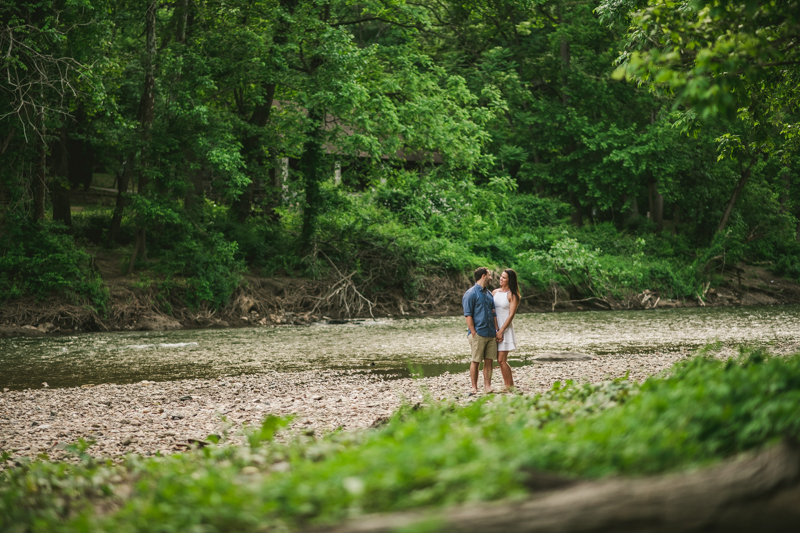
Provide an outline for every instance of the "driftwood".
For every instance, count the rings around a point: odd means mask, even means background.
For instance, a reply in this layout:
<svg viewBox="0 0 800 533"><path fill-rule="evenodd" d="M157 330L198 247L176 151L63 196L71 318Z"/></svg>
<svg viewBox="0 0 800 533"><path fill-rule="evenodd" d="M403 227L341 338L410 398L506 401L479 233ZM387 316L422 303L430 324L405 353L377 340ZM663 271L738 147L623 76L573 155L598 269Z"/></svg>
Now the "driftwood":
<svg viewBox="0 0 800 533"><path fill-rule="evenodd" d="M523 501L475 504L440 511L369 516L321 531L332 533L387 533L415 525L426 527L425 531L475 533L662 532L695 531L710 532L793 531L800 523L800 450L797 445L785 442L757 454L747 454L713 467L688 472L636 479L614 479L581 482L562 489L541 492Z"/></svg>

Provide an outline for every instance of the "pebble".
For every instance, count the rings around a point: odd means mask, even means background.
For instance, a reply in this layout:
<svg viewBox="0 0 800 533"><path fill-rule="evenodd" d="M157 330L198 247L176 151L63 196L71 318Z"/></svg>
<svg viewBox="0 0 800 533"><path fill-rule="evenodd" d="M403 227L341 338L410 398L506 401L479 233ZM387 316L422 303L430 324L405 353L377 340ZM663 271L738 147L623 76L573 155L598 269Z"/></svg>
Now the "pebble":
<svg viewBox="0 0 800 533"><path fill-rule="evenodd" d="M272 372L220 378L125 384L100 384L90 387L29 389L21 391L7 391L0 394L0 449L10 452L12 458L25 457L58 460L71 458L63 449L80 438L96 441L87 453L98 458L117 460L130 453L146 456L184 451L191 446L208 444L210 434L221 436L224 445L240 445L246 442L245 430L258 424L266 414L281 416L296 415L289 431L317 436L335 429L355 430L369 427L392 414L404 402L419 404L428 396L434 400L446 400L466 404L483 395L469 396L470 386L468 372L448 373L433 377L392 379L388 376L348 370ZM691 356L693 352L683 349L664 353L603 355L591 360L546 362L513 368L514 381L522 395L547 391L556 381L599 382L629 374L629 379L639 381L670 368L678 360ZM499 369L494 369L492 386L496 392L503 388ZM799 346L771 347L772 353L795 353ZM736 355L736 348L722 348L715 356L726 357ZM0 469L9 467L14 461L6 461ZM478 387L482 391L482 376Z"/></svg>

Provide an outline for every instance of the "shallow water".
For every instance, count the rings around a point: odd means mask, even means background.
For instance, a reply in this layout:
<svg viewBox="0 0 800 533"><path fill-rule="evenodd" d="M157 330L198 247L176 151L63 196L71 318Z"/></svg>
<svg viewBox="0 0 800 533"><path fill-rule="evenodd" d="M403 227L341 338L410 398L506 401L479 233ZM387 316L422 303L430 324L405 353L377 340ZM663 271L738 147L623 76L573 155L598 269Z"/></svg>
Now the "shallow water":
<svg viewBox="0 0 800 533"><path fill-rule="evenodd" d="M269 371L296 371L320 369L342 369L400 377L409 375L409 363L428 376L467 370L469 358L464 317L365 320L350 324L152 332L102 333L57 337L0 339L0 388L40 388L45 381L52 388L89 384L205 378ZM530 357L545 351L575 351L601 356L620 354L650 355L658 352L693 349L717 340L727 345L743 344L792 343L800 341L800 306L700 308L666 310L531 314L518 315L514 322L519 348L509 356L513 367L532 363Z"/></svg>

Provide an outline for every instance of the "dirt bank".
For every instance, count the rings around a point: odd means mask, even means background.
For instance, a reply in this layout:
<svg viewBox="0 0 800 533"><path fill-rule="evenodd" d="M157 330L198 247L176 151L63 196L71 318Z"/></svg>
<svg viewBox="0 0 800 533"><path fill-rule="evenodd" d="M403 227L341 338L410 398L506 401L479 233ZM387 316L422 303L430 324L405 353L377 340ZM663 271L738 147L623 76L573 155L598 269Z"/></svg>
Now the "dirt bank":
<svg viewBox="0 0 800 533"><path fill-rule="evenodd" d="M461 297L471 283L467 275L427 278L415 298L409 298L400 290L356 285L349 276L336 272L326 279L316 280L298 278L246 276L227 307L215 310L208 307L191 308L182 300L180 290L165 294L159 291L157 282L143 283L139 277L119 274L119 258L97 252L95 262L109 290L110 298L107 310L97 310L58 298L41 301L26 299L7 302L0 307L0 336L33 336L69 334L79 331L163 330L189 328L262 326L286 324L306 324L317 321L334 321L370 317L457 315L461 313ZM793 281L775 276L764 267L741 265L729 271L719 286L699 292L691 299L673 300L654 291L632 292L619 299L609 298L571 299L564 289L555 285L544 291L526 291L519 312L558 312L710 306L777 305L800 303L800 286Z"/></svg>

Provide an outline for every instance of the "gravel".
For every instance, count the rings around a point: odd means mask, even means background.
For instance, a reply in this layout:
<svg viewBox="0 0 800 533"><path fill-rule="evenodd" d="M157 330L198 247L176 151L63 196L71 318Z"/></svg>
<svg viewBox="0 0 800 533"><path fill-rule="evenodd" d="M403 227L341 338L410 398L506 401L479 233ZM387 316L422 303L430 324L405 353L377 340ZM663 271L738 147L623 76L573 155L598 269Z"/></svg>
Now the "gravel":
<svg viewBox="0 0 800 533"><path fill-rule="evenodd" d="M337 428L351 430L368 427L393 413L404 402L415 403L422 402L425 388L435 400L454 400L460 403L474 401L479 396L469 396L470 385L467 372L415 379L409 378L398 379L355 371L308 371L292 373L275 372L214 379L161 382L144 381L125 385L107 384L58 389L30 389L0 393L0 450L6 450L14 457L26 456L32 458L45 454L51 461L66 458L65 446L82 438L97 442L88 450L92 456L117 460L129 452L147 456L157 453L168 454L185 450L194 443L204 443L210 434L222 435L226 444L240 444L244 442L243 429L258 423L267 414L296 416L291 426L292 431L318 435ZM513 369L515 382L522 394L533 394L550 389L555 381L597 382L629 374L630 379L641 381L649 376L669 368L678 360L691 355L687 349L647 355L606 355L593 360L539 363ZM493 386L498 391L503 385L499 369L494 369ZM720 356L733 355L733 349L722 349Z"/></svg>

